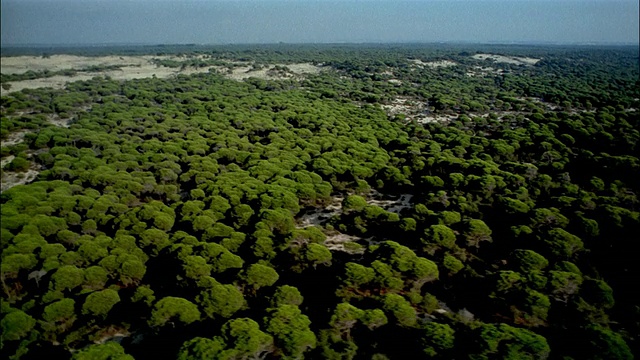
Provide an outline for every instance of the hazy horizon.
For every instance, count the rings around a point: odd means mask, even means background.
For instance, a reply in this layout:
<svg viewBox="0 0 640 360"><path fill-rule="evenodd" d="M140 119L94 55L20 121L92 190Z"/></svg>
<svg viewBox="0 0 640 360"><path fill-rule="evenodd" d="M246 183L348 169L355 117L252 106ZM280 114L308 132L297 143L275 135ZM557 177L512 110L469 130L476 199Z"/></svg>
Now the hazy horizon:
<svg viewBox="0 0 640 360"><path fill-rule="evenodd" d="M239 44L295 43L419 43L428 42L501 43L552 43L637 44L639 40L638 2L623 0L567 1L483 0L429 0L413 1L357 0L348 1L308 0L303 1L283 0L252 1L230 0L223 1L187 0L172 1L126 0L1 0L1 39L3 47L14 46L129 44Z"/></svg>

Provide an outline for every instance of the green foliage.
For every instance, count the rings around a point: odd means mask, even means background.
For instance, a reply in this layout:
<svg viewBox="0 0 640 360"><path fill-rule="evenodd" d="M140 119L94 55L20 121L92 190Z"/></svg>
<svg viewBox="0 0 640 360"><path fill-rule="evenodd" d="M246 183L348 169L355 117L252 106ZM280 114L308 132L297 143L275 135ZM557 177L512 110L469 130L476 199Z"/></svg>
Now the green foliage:
<svg viewBox="0 0 640 360"><path fill-rule="evenodd" d="M87 314L98 317L106 317L109 312L113 307L116 303L120 302L120 298L116 290L109 289L104 290L100 291L89 294L84 303L82 307L82 313Z"/></svg>
<svg viewBox="0 0 640 360"><path fill-rule="evenodd" d="M107 342L103 344L93 344L73 354L72 359L75 360L133 360L134 358L130 355L126 354L124 348L120 344L113 342Z"/></svg>
<svg viewBox="0 0 640 360"><path fill-rule="evenodd" d="M605 281L597 279L591 279L589 278L584 281L582 290L581 295L589 302L600 307L608 308L612 308L615 302L613 295L613 290Z"/></svg>
<svg viewBox="0 0 640 360"><path fill-rule="evenodd" d="M200 320L201 315L196 305L183 298L173 297L164 297L157 302L154 306L149 323L150 326L164 326L167 322L175 323L176 320L183 324L189 324L194 322Z"/></svg>
<svg viewBox="0 0 640 360"><path fill-rule="evenodd" d="M175 68L179 75L123 81L102 77L68 83L64 89L27 89L6 94L0 101L3 172L0 218L1 271L3 352L9 358L31 358L47 354L89 358L131 358L125 353L157 353L180 358L468 358L473 359L628 358L637 345L638 313L633 274L639 271L632 249L640 232L639 191L638 49L632 47L424 46L279 45L257 46L177 46L70 48L64 52L86 55L154 55L154 64ZM517 61L523 57L541 59L534 65L479 61L478 54L496 54ZM123 343L93 344L118 332L146 335ZM2 79L37 78L58 72L27 72L23 74L2 75ZM72 119L68 128L50 125L56 119ZM28 169L40 171L36 179L25 178ZM233 81L239 71L252 78ZM451 66L430 66L446 59ZM300 73L316 65L320 72ZM25 53L43 50L7 49Z"/></svg>
<svg viewBox="0 0 640 360"><path fill-rule="evenodd" d="M396 294L388 294L384 296L383 304L383 308L387 313L391 314L398 324L402 326L411 327L415 325L417 320L417 315L415 310L403 297Z"/></svg>
<svg viewBox="0 0 640 360"><path fill-rule="evenodd" d="M56 272L52 275L51 280L52 288L58 291L71 290L81 285L84 281L84 272L80 269L75 266L71 265L64 265L56 270Z"/></svg>
<svg viewBox="0 0 640 360"><path fill-rule="evenodd" d="M427 356L432 357L436 356L449 349L453 348L455 340L454 334L455 332L449 325L436 323L437 322L429 322L422 326L424 333L421 343L424 348L424 352Z"/></svg>
<svg viewBox="0 0 640 360"><path fill-rule="evenodd" d="M439 247L446 248L452 248L455 244L456 238L455 234L452 229L444 225L433 225L424 233L427 237L427 242L432 243Z"/></svg>
<svg viewBox="0 0 640 360"><path fill-rule="evenodd" d="M272 268L268 266L260 264L251 264L247 269L244 275L244 279L249 286L256 290L260 288L268 286L272 286L279 278L278 273Z"/></svg>
<svg viewBox="0 0 640 360"><path fill-rule="evenodd" d="M358 211L362 211L368 205L366 200L361 196L355 195L348 195L343 201L342 206L343 210L347 211L351 210Z"/></svg>
<svg viewBox="0 0 640 360"><path fill-rule="evenodd" d="M473 357L480 358L494 358L496 357L508 359L544 359L548 357L550 349L545 338L528 330L509 326L505 324L501 324L497 326L492 324L484 324L480 329L479 334L482 348L478 354Z"/></svg>
<svg viewBox="0 0 640 360"><path fill-rule="evenodd" d="M215 284L211 287L202 291L196 300L207 316L211 318L218 316L226 318L230 317L244 306L245 302L242 292L232 285Z"/></svg>
<svg viewBox="0 0 640 360"><path fill-rule="evenodd" d="M586 348L580 353L588 354L588 359L603 359L617 359L626 360L633 359L634 355L628 345L624 340L621 335L611 330L595 325L588 326L587 337L588 343Z"/></svg>
<svg viewBox="0 0 640 360"><path fill-rule="evenodd" d="M271 306L276 308L282 305L289 305L298 306L302 304L303 298L298 289L295 287L287 285L283 285L278 287L275 292L271 300Z"/></svg>
<svg viewBox="0 0 640 360"><path fill-rule="evenodd" d="M19 310L15 310L5 315L0 322L0 326L2 329L2 337L3 341L13 341L25 338L34 327L36 323L35 319L24 312Z"/></svg>
<svg viewBox="0 0 640 360"><path fill-rule="evenodd" d="M307 316L303 315L299 309L292 305L283 305L269 311L269 315L264 319L266 331L273 336L276 345L285 357L290 358L296 358L301 356L310 349L315 348L317 340L315 335L309 328L311 323Z"/></svg>
<svg viewBox="0 0 640 360"><path fill-rule="evenodd" d="M525 250L519 249L514 251L513 256L515 264L518 266L520 271L524 273L534 270L541 270L547 267L549 263L548 260L541 255L531 250Z"/></svg>
<svg viewBox="0 0 640 360"><path fill-rule="evenodd" d="M61 321L65 319L72 318L74 314L75 301L71 299L64 299L48 305L45 308L42 317L44 321L49 322L57 322Z"/></svg>
<svg viewBox="0 0 640 360"><path fill-rule="evenodd" d="M464 264L461 261L454 257L446 253L443 263L444 266L448 271L452 275L457 273L464 268Z"/></svg>

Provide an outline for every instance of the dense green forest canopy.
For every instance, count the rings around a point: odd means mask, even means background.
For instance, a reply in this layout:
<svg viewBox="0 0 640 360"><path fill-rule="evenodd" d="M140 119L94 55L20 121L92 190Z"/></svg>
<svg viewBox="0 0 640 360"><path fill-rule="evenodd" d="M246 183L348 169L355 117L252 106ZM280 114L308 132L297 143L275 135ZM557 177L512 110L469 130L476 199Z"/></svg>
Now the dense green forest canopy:
<svg viewBox="0 0 640 360"><path fill-rule="evenodd" d="M637 47L555 47L431 45L278 45L266 46L173 46L53 49L8 49L7 54L48 56L56 52L79 55L178 54L176 60L156 60L160 67L197 67L244 62L286 74L292 64L311 63L320 69L317 73L269 79L252 77L240 82L226 77L225 71L123 81L102 77L69 83L64 90L30 89L1 97L2 178L0 244L2 251L1 354L12 359L68 358L81 359L288 359L311 358L344 359L632 359L640 343L640 304L638 292L640 270L633 247L640 238L640 90Z"/></svg>

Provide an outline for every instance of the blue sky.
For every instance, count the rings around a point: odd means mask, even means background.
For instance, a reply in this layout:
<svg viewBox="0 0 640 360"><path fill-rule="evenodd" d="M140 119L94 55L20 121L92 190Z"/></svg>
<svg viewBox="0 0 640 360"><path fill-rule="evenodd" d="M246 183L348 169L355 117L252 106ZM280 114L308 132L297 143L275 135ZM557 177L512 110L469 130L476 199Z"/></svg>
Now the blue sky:
<svg viewBox="0 0 640 360"><path fill-rule="evenodd" d="M418 0L411 1L367 0L336 1L326 0L225 0L182 0L176 1L124 0L1 0L1 40L3 46L19 44L96 44L113 43L154 44L197 43L206 44L251 43L416 42L493 42L614 43L638 43L639 31L638 18L639 10L638 1L618 0Z"/></svg>

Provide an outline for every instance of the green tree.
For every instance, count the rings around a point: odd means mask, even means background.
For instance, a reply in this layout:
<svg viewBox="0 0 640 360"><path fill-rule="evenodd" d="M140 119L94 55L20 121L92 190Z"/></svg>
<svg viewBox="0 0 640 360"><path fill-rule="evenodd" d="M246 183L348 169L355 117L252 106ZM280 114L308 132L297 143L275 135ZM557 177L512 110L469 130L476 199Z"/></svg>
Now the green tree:
<svg viewBox="0 0 640 360"><path fill-rule="evenodd" d="M133 360L134 358L130 355L126 354L124 348L119 344L115 342L107 342L103 344L93 344L72 354L72 360Z"/></svg>
<svg viewBox="0 0 640 360"><path fill-rule="evenodd" d="M201 292L196 301L201 307L206 315L211 318L218 316L226 318L230 317L244 306L245 302L244 298L241 292L233 285L214 284L212 287Z"/></svg>
<svg viewBox="0 0 640 360"><path fill-rule="evenodd" d="M272 336L261 331L258 323L248 318L238 318L226 322L222 327L222 333L221 340L226 343L228 348L222 351L220 358L226 359L229 358L243 358L262 359L275 350L274 345L274 340Z"/></svg>
<svg viewBox="0 0 640 360"><path fill-rule="evenodd" d="M267 286L272 286L279 278L278 273L272 268L268 266L260 264L253 264L248 267L243 276L244 281L251 287L254 291Z"/></svg>
<svg viewBox="0 0 640 360"><path fill-rule="evenodd" d="M442 357L444 351L448 350L454 347L455 338L454 335L454 330L448 325L435 322L430 322L421 326L424 332L421 342L425 354L430 357L434 357L439 355Z"/></svg>
<svg viewBox="0 0 640 360"><path fill-rule="evenodd" d="M289 305L298 306L302 304L303 298L301 294L297 288L289 285L278 286L271 300L271 306L275 308L284 305Z"/></svg>
<svg viewBox="0 0 640 360"><path fill-rule="evenodd" d="M75 266L71 265L66 265L57 269L57 271L52 275L51 280L51 288L58 291L71 290L81 285L84 281L84 272L80 269Z"/></svg>
<svg viewBox="0 0 640 360"><path fill-rule="evenodd" d="M174 321L178 320L183 324L190 324L196 321L199 321L201 316L197 306L184 298L174 297L165 297L158 301L155 305L148 324L153 327L162 326L169 322L173 323Z"/></svg>
<svg viewBox="0 0 640 360"><path fill-rule="evenodd" d="M105 290L94 292L88 295L82 307L82 313L87 314L98 317L106 317L109 312L113 307L116 303L120 302L120 298L116 290L109 289L105 289Z"/></svg>
<svg viewBox="0 0 640 360"><path fill-rule="evenodd" d="M36 324L36 320L32 317L21 310L14 310L4 316L0 323L0 327L2 330L2 341L13 341L23 339L29 334Z"/></svg>
<svg viewBox="0 0 640 360"><path fill-rule="evenodd" d="M582 350L578 352L586 358L597 360L613 359L630 360L634 358L632 351L621 335L609 329L596 325L590 325L587 330L586 339L587 340L586 347L581 349Z"/></svg>
<svg viewBox="0 0 640 360"><path fill-rule="evenodd" d="M475 219L470 219L466 224L466 230L464 234L468 245L478 247L482 241L491 241L491 236L492 232L488 226L481 220Z"/></svg>
<svg viewBox="0 0 640 360"><path fill-rule="evenodd" d="M456 238L455 234L452 229L444 225L431 225L425 232L427 243L436 245L439 248L446 248L451 249L455 244Z"/></svg>
<svg viewBox="0 0 640 360"><path fill-rule="evenodd" d="M393 317L399 325L407 327L412 327L416 324L417 318L417 314L415 310L406 299L399 295L395 294L385 294L383 302L383 307L385 311L393 315Z"/></svg>
<svg viewBox="0 0 640 360"><path fill-rule="evenodd" d="M55 338L56 335L63 333L72 326L76 319L75 306L75 300L66 298L52 303L45 307L42 316L42 321L41 326L51 337Z"/></svg>
<svg viewBox="0 0 640 360"><path fill-rule="evenodd" d="M464 264L459 260L453 256L446 254L444 258L443 263L444 267L448 270L451 275L455 274L464 268Z"/></svg>
<svg viewBox="0 0 640 360"><path fill-rule="evenodd" d="M285 357L293 359L301 357L307 350L315 348L317 340L315 334L311 331L309 327L311 323L307 316L303 315L297 307L292 305L283 305L277 308L270 309L269 314L264 320L266 327L266 331L274 337L275 343Z"/></svg>

